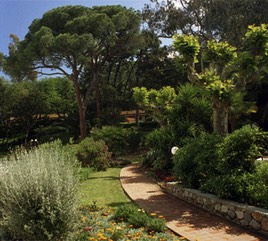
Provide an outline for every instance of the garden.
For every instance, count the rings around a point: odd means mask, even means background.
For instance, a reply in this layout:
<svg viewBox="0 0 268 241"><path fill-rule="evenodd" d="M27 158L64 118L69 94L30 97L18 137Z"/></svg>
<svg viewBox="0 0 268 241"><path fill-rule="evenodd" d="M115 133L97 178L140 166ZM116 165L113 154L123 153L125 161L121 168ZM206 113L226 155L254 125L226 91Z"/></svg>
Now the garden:
<svg viewBox="0 0 268 241"><path fill-rule="evenodd" d="M48 143L29 150L20 148L2 160L1 174L0 229L1 240L102 240L166 240L183 240L183 238L177 237L166 229L164 217L157 217L154 213L149 214L130 202L121 189L119 178L119 166L104 170L99 170L99 165L90 164L91 168L83 162L79 162L76 157L81 150L80 146L69 145L65 146L59 141ZM94 149L99 152L106 150L101 147L97 145ZM93 142L90 138L88 147L92 147ZM93 149L85 151L94 155ZM107 168L107 162L104 162L105 169ZM111 187L114 193L111 194Z"/></svg>
<svg viewBox="0 0 268 241"><path fill-rule="evenodd" d="M182 187L197 189L224 199L268 209L268 137L268 87L268 32L267 17L268 1L232 1L227 5L225 0L207 1L181 0L180 8L171 1L164 2L156 0L151 5L145 4L142 13L119 5L89 7L83 6L63 6L51 10L32 22L24 39L20 41L16 35L12 33L8 55L0 54L0 69L11 79L0 78L0 239L6 241L50 240L54 241L69 240L106 240L110 241L147 240L168 241L185 240L166 230L164 217L148 213L131 203L122 191L119 181L120 168L137 161L142 171L156 180L175 181ZM164 36L172 40L172 45L161 45L160 36ZM126 112L135 114L127 117Z"/></svg>
<svg viewBox="0 0 268 241"><path fill-rule="evenodd" d="M64 146L60 140L28 148L22 147L15 149L2 159L0 180L1 186L0 212L1 216L0 229L1 239L6 240L135 240L185 240L175 235L166 230L164 217L158 217L153 213L148 213L131 203L122 190L119 180L119 174L121 167L137 161L148 175L157 180L161 178L165 181L170 181L167 177L172 176L172 181L176 180L182 186L201 190L208 193L212 193L220 197L268 209L267 202L267 173L268 163L261 161L256 161L257 157L267 155L268 147L268 134L256 128L245 126L224 137L216 134L202 133L197 137L187 137L183 142L183 146L179 147L174 156L164 154L169 152L167 143L172 140L169 135L160 128L152 131L143 136L132 129L125 129L121 127L106 127L94 130L89 137L77 144L71 142ZM138 152L141 144L143 153ZM144 153L144 147L149 148ZM114 154L109 150L109 145Z"/></svg>

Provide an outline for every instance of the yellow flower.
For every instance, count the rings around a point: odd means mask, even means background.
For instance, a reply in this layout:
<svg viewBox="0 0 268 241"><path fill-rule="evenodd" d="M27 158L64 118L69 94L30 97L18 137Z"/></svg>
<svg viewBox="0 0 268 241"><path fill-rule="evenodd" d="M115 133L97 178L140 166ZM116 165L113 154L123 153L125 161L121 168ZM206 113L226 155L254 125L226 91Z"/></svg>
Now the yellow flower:
<svg viewBox="0 0 268 241"><path fill-rule="evenodd" d="M108 232L114 233L114 230L111 228L106 228L106 231L110 231Z"/></svg>

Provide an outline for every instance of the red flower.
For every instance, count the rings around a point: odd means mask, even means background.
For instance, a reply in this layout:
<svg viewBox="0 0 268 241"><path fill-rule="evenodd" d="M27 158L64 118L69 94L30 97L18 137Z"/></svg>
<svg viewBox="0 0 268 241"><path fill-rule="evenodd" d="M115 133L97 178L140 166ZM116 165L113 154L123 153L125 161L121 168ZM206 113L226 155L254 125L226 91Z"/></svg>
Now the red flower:
<svg viewBox="0 0 268 241"><path fill-rule="evenodd" d="M92 228L88 226L83 229L86 231L91 231L92 229Z"/></svg>

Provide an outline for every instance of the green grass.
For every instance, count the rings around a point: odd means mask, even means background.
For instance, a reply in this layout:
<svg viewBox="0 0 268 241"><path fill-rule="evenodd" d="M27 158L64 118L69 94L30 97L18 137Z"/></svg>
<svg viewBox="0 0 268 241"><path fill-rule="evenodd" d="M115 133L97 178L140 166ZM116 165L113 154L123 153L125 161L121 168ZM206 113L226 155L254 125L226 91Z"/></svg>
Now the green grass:
<svg viewBox="0 0 268 241"><path fill-rule="evenodd" d="M120 172L121 168L110 168L106 171L98 172L94 172L88 168L82 168L82 179L79 189L80 197L80 201L81 205L91 205L96 202L96 205L99 207L109 206L110 207L117 207L123 204L131 202L124 193L121 187L119 177Z"/></svg>

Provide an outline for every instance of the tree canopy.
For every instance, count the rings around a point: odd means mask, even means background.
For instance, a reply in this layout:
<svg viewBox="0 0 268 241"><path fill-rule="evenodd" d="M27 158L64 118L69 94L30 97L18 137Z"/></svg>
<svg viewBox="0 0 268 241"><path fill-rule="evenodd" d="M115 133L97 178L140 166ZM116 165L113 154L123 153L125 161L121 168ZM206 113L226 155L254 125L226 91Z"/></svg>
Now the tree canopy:
<svg viewBox="0 0 268 241"><path fill-rule="evenodd" d="M99 111L99 77L103 67L110 59L121 57L128 58L134 54L143 44L140 34L140 17L133 9L129 9L119 6L104 6L88 8L83 6L66 6L53 9L47 12L39 19L35 19L29 27L29 31L23 41L16 41L10 52L9 56L6 59L6 71L12 75L23 77L22 72L29 74L35 72L45 74L42 69L50 69L50 75L54 74L66 76L73 84L76 94L76 100L79 110L81 139L86 136L85 114L88 104L90 95L95 92ZM86 80L86 85L80 82L84 81L81 77L85 70L89 71L89 79ZM16 70L20 70L19 73L11 71L8 67L10 62ZM82 86L87 88L84 92Z"/></svg>
<svg viewBox="0 0 268 241"><path fill-rule="evenodd" d="M231 46L228 42L212 40L207 41L205 50L203 54L204 61L206 61L206 68L201 69L200 71L196 68L197 58L201 50L197 36L179 35L174 35L174 47L180 54L179 58L183 58L187 66L189 80L198 85L207 89L212 99L213 117L213 125L215 133L224 134L228 134L228 123L231 106L238 103L242 104L242 97L248 84L257 81L261 81L267 72L267 59L268 27L265 23L259 26L249 26L244 38L243 51L239 52L236 47ZM232 111L244 109L235 107Z"/></svg>
<svg viewBox="0 0 268 241"><path fill-rule="evenodd" d="M179 0L169 1L151 0L151 4L146 4L143 10L143 19L147 24L149 28L158 33L159 36L164 37L172 37L175 33L191 34L200 36L202 39L206 40L214 38L224 41L228 41L231 45L237 46L246 32L248 25L254 24L259 25L263 23L268 23L268 0L257 1L247 0L234 0L230 1L222 0Z"/></svg>

